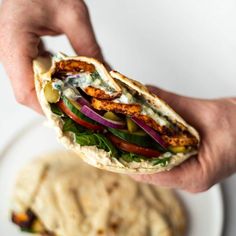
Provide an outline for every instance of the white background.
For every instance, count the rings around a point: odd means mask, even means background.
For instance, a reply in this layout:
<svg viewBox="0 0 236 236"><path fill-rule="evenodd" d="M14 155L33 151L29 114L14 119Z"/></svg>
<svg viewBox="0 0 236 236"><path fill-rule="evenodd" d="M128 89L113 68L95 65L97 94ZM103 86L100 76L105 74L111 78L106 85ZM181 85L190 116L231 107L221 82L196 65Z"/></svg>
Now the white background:
<svg viewBox="0 0 236 236"><path fill-rule="evenodd" d="M107 60L112 64L114 68L136 79L147 83L151 83L170 90L190 96L209 98L225 96L236 96L236 2L232 0L201 0L197 1L189 0L118 0L87 0L91 10L91 16L95 26L97 37L104 51ZM0 90L1 94L0 105L1 109L0 114L0 149L20 127L36 117L32 111L19 105L15 101L6 75L0 66ZM228 232L223 235L236 235L236 227L233 222L235 218L236 204L233 200L235 196L234 190L236 186L235 178L231 178L224 186L227 197L227 204L230 205L227 228ZM64 36L56 39L47 38L48 46L55 51L72 52Z"/></svg>

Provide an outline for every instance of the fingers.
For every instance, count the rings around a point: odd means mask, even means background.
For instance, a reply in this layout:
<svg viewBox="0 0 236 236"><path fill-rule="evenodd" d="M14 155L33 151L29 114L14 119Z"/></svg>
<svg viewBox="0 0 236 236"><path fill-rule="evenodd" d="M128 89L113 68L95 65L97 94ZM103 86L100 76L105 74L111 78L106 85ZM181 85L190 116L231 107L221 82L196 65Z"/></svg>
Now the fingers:
<svg viewBox="0 0 236 236"><path fill-rule="evenodd" d="M198 157L192 157L192 158L182 164L181 165L174 168L172 170L150 175L131 175L131 177L138 181L144 182L152 184L163 187L178 188L194 193L206 191L211 185L212 183L209 182L209 178L208 177L204 172L197 158Z"/></svg>
<svg viewBox="0 0 236 236"><path fill-rule="evenodd" d="M66 8L64 12L65 14L63 18L64 19L60 19L60 26L62 30L67 36L70 41L72 46L78 55L93 57L103 61L102 53L97 41L96 40L95 36L90 19L88 10L85 4L81 1L73 1L74 5L67 4Z"/></svg>
<svg viewBox="0 0 236 236"><path fill-rule="evenodd" d="M4 53L3 63L8 76L10 79L14 92L17 101L22 104L30 107L41 114L42 112L38 102L35 90L34 83L34 77L32 67L32 59L38 55L38 48L39 40L36 36L28 34L26 35L17 32L13 34L14 38L9 44L5 44L6 49L13 53ZM8 47L14 47L14 52L12 52L12 49Z"/></svg>
<svg viewBox="0 0 236 236"><path fill-rule="evenodd" d="M153 93L155 94L163 100L169 105L182 117L189 123L199 130L201 130L205 122L203 121L205 120L204 116L208 113L207 111L209 104L207 100L191 98L175 94L153 86L147 86L148 90Z"/></svg>

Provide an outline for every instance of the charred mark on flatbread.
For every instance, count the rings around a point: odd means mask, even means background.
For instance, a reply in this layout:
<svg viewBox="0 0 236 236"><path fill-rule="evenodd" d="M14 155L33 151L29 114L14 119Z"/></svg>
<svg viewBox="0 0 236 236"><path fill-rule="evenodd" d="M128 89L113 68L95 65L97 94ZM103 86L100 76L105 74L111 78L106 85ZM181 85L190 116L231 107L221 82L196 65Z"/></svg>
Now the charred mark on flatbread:
<svg viewBox="0 0 236 236"><path fill-rule="evenodd" d="M108 193L109 194L110 194L116 189L119 187L119 182L117 181L113 181L109 187L108 185L106 189Z"/></svg>
<svg viewBox="0 0 236 236"><path fill-rule="evenodd" d="M78 210L84 218L86 215L84 208L80 201L80 195L78 191L71 189L71 193L74 201L76 205Z"/></svg>
<svg viewBox="0 0 236 236"><path fill-rule="evenodd" d="M105 233L104 230L105 229L98 229L97 232L98 235L103 235Z"/></svg>

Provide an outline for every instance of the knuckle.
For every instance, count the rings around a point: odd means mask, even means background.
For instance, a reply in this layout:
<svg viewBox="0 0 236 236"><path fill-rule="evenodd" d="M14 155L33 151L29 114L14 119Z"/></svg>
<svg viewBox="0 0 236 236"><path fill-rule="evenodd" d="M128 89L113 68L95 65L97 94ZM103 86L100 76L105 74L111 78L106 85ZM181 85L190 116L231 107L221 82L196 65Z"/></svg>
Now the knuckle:
<svg viewBox="0 0 236 236"><path fill-rule="evenodd" d="M101 50L98 44L96 43L92 44L94 45L88 46L86 51L87 51L88 56L91 56L96 58L101 59L102 56L100 55L102 54L101 51Z"/></svg>
<svg viewBox="0 0 236 236"><path fill-rule="evenodd" d="M203 183L190 187L192 188L187 189L187 191L189 191L191 193L199 193L207 191L211 186L211 184L209 182L205 181L206 182L201 182Z"/></svg>
<svg viewBox="0 0 236 236"><path fill-rule="evenodd" d="M30 90L18 92L15 92L15 98L18 103L24 105L29 105L30 103L30 99L33 95L33 93L34 89L30 89Z"/></svg>
<svg viewBox="0 0 236 236"><path fill-rule="evenodd" d="M27 96L23 93L15 93L15 98L18 103L23 105L27 105Z"/></svg>
<svg viewBox="0 0 236 236"><path fill-rule="evenodd" d="M72 17L73 18L80 21L85 20L87 20L89 16L89 12L87 7L85 3L82 1L72 0L69 8L71 13L70 13Z"/></svg>

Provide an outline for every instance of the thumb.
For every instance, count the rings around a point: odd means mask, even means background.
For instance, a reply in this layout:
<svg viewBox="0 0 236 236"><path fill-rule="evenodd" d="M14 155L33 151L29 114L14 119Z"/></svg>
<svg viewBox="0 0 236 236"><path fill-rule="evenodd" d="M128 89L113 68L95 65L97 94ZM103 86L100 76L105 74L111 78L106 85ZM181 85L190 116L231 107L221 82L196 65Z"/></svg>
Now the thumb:
<svg viewBox="0 0 236 236"><path fill-rule="evenodd" d="M71 8L71 7L65 11L65 18L62 20L61 25L63 31L67 36L72 46L77 54L80 55L86 56L93 57L103 62L103 58L101 50L99 45L96 39L90 19L88 10L86 5L81 1L79 1L79 3L78 7Z"/></svg>

